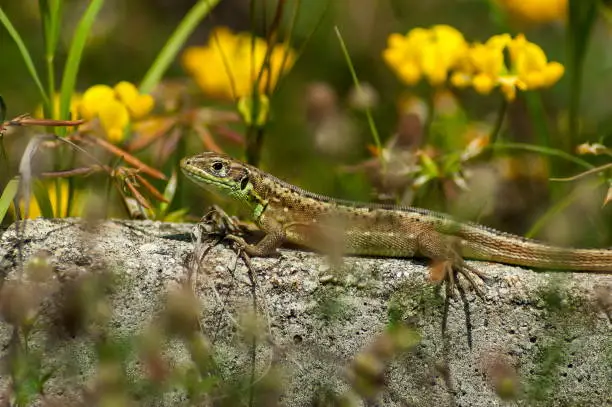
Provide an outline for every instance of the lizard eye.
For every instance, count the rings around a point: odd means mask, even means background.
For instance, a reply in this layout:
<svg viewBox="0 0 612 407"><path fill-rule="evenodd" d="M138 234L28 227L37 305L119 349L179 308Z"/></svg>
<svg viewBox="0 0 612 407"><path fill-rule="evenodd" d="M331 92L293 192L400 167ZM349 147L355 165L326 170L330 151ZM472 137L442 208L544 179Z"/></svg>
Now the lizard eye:
<svg viewBox="0 0 612 407"><path fill-rule="evenodd" d="M212 169L217 172L221 171L223 168L224 167L222 162L218 161L216 162L214 162L211 166Z"/></svg>

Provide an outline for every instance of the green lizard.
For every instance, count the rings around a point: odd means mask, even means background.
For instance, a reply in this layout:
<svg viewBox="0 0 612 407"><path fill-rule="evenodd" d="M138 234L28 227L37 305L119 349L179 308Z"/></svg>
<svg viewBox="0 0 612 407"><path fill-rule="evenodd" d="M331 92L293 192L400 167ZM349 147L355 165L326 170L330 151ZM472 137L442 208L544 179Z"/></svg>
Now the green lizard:
<svg viewBox="0 0 612 407"><path fill-rule="evenodd" d="M476 290L480 292L470 273L483 277L480 272L466 263L463 257L537 268L612 273L612 250L563 248L495 230L480 224L454 221L449 215L418 208L364 203L340 200L308 192L281 180L256 168L221 154L206 152L181 160L181 169L188 178L207 189L225 194L245 204L251 209L253 221L266 234L256 245L249 245L239 236L229 236L249 254L255 256L272 256L284 241L319 250L329 248L332 243L340 244L340 250L345 254L397 257L427 257L436 262L452 290L456 273L465 276Z"/></svg>

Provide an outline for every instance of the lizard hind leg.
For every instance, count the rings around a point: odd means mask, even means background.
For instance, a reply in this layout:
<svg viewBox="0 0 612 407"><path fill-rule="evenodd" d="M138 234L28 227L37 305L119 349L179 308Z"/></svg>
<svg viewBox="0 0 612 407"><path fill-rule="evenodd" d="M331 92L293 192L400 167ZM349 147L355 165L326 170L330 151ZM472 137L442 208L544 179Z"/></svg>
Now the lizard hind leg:
<svg viewBox="0 0 612 407"><path fill-rule="evenodd" d="M484 296L483 292L476 282L472 275L473 274L484 280L485 278L484 274L466 263L461 254L460 241L458 237L446 235L436 231L431 230L421 233L418 237L418 249L420 254L432 260L431 276L434 281L445 281L447 285L447 295L454 297L454 290L458 275L460 275L466 279L473 288L477 295L483 298Z"/></svg>

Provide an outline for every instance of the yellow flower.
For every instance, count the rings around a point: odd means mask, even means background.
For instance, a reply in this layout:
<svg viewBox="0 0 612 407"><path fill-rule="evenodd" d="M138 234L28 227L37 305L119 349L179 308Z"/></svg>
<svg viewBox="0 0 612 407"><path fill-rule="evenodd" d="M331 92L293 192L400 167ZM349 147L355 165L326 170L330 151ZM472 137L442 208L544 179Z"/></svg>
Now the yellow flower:
<svg viewBox="0 0 612 407"><path fill-rule="evenodd" d="M127 107L123 104L115 99L110 99L100 106L98 113L98 117L109 141L116 144L123 141L126 127L130 122L130 118Z"/></svg>
<svg viewBox="0 0 612 407"><path fill-rule="evenodd" d="M548 87L555 83L560 79L564 72L564 66L557 62L548 62L546 55L538 45L528 42L521 33L509 46L509 50L511 58L514 62L516 72L521 81L525 83L526 87L531 89L544 87Z"/></svg>
<svg viewBox="0 0 612 407"><path fill-rule="evenodd" d="M260 38L252 38L251 34L245 33L235 34L225 27L215 28L206 46L197 46L187 48L182 55L182 63L185 69L194 79L203 92L214 97L225 99L238 99L251 94L257 79L261 76L258 91L264 93L268 90L273 90L282 74L291 68L295 60L295 54L293 50L281 44L275 46L270 50L269 67L262 71L268 49L266 41Z"/></svg>
<svg viewBox="0 0 612 407"><path fill-rule="evenodd" d="M432 85L439 85L446 81L449 71L456 66L467 50L467 45L462 34L452 27L445 25L435 25L430 31L429 42L422 50L422 66L424 74Z"/></svg>
<svg viewBox="0 0 612 407"><path fill-rule="evenodd" d="M538 45L528 42L522 33L513 39L507 34L492 36L485 44L476 43L472 45L466 58L464 58L460 66L452 75L451 82L454 86L461 87L471 86L479 93L488 95L494 88L499 87L507 100L511 101L515 99L517 90L531 90L551 86L559 80L564 71L563 65L557 62L548 62L545 53ZM506 67L505 56L507 51L510 64Z"/></svg>
<svg viewBox="0 0 612 407"><path fill-rule="evenodd" d="M454 28L447 25L436 25L429 29L416 28L408 32L406 36L398 34L391 34L388 39L388 46L383 52L383 58L389 67L396 73L400 80L409 85L415 85L423 76L434 86L439 86L445 82L450 71L459 64L468 48L462 34Z"/></svg>
<svg viewBox="0 0 612 407"><path fill-rule="evenodd" d="M421 79L422 71L420 65L420 49L425 41L427 34L426 30L419 28L415 28L405 36L398 34L391 34L388 39L388 47L383 52L383 57L386 63L395 71L399 78L409 85L415 84Z"/></svg>
<svg viewBox="0 0 612 407"><path fill-rule="evenodd" d="M108 103L115 99L115 95L113 89L106 85L94 85L84 92L80 107L80 113L85 120L93 120L99 113L100 109L104 107Z"/></svg>
<svg viewBox="0 0 612 407"><path fill-rule="evenodd" d="M125 129L132 121L140 119L147 115L154 108L154 100L151 95L140 94L135 86L129 82L121 81L113 88L106 85L95 85L89 88L83 95L80 105L79 110L83 118L87 120L98 118L108 140L113 143L118 144L124 140L126 133Z"/></svg>
<svg viewBox="0 0 612 407"><path fill-rule="evenodd" d="M501 7L514 17L520 20L537 24L566 19L567 15L568 0L495 0Z"/></svg>
<svg viewBox="0 0 612 407"><path fill-rule="evenodd" d="M153 108L154 104L154 100L152 96L147 94L140 94L137 88L131 83L123 81L115 85L114 89L117 97L127 108L132 118L137 120L147 115Z"/></svg>

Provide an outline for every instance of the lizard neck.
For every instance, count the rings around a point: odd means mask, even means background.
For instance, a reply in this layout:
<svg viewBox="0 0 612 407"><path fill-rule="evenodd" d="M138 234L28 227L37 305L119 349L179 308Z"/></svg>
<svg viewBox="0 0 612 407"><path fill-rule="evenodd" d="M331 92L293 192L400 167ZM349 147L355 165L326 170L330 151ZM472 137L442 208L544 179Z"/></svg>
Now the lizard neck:
<svg viewBox="0 0 612 407"><path fill-rule="evenodd" d="M234 197L249 207L253 221L258 222L268 206L268 202L266 189L261 187L265 182L259 171L253 168L249 168L249 181L244 189Z"/></svg>

